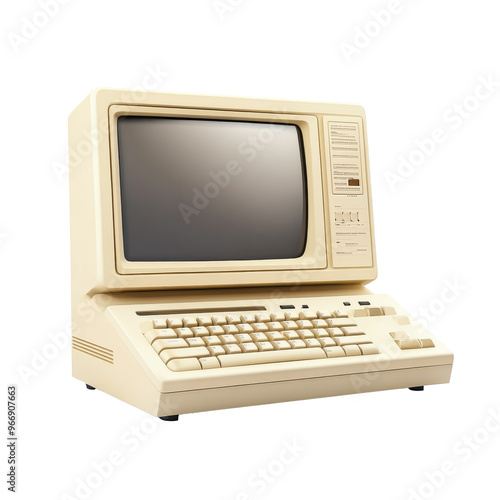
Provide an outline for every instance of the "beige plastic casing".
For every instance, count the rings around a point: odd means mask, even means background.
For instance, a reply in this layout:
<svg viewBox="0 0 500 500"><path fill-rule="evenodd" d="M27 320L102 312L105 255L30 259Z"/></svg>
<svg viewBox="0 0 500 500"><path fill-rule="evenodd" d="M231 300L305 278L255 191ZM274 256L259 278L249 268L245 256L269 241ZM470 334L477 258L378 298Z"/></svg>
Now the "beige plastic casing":
<svg viewBox="0 0 500 500"><path fill-rule="evenodd" d="M394 306L399 314L408 314L389 297L372 295L363 285L374 279L377 273L373 227L365 116L363 108L354 105L196 96L114 90L95 90L75 109L69 120L70 195L73 341L73 376L154 415L160 416L248 405L448 382L454 355L413 320L413 326L435 341L436 348L401 352L387 332L400 328L389 318L359 318L360 325L382 349L382 354L355 359L302 361L197 372L171 372L143 337L155 316L146 317L136 314L151 311L162 311L161 318L169 311L259 307L271 312L292 301L299 307L305 303L316 309L336 309L349 297L355 302L368 297L373 305ZM267 261L212 263L139 263L126 261L123 256L118 173L116 119L125 114L174 117L217 118L275 123L291 123L300 127L304 141L309 211L307 245L303 257L286 261ZM362 195L334 194L330 127L332 123L354 124L359 133ZM335 242L345 223L337 219L352 213L363 215L368 244L364 255L352 258L336 249Z"/></svg>

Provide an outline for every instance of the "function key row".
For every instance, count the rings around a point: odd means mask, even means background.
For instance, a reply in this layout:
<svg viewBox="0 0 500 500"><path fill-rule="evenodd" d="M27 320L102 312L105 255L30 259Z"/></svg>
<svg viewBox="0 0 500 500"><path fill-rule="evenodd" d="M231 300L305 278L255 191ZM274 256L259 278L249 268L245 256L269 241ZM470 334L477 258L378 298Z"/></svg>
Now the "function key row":
<svg viewBox="0 0 500 500"><path fill-rule="evenodd" d="M157 319L153 320L153 327L157 329L190 327L201 327L244 324L263 323L294 321L308 321L334 319L334 318L343 319L348 318L348 314L344 310L326 311L319 311L315 312L307 310L308 311L291 311L283 313L279 312L270 314L264 313L236 315L222 315L191 317L175 317L163 319Z"/></svg>

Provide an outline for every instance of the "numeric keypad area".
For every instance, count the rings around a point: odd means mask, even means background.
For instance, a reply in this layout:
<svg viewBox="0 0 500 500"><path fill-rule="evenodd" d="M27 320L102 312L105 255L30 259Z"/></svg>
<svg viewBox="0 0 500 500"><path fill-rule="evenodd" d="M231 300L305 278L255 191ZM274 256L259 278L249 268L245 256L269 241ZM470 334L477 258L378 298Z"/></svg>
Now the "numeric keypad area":
<svg viewBox="0 0 500 500"><path fill-rule="evenodd" d="M171 371L185 371L254 365L279 362L359 356L379 354L379 349L351 318L343 311L318 311L305 310L284 312L249 314L216 314L209 316L168 316L153 320L153 328L145 334L145 338Z"/></svg>

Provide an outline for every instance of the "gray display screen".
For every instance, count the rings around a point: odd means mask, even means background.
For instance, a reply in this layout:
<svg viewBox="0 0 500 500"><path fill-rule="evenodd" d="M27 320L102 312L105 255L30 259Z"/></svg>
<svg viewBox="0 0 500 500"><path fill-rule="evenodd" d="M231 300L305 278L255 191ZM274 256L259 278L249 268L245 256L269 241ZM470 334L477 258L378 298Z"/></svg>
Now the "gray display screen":
<svg viewBox="0 0 500 500"><path fill-rule="evenodd" d="M251 260L296 258L304 253L307 227L307 192L301 130L296 125L233 121L132 116L120 116L118 120L118 143L124 254L127 261L161 261L165 262Z"/></svg>

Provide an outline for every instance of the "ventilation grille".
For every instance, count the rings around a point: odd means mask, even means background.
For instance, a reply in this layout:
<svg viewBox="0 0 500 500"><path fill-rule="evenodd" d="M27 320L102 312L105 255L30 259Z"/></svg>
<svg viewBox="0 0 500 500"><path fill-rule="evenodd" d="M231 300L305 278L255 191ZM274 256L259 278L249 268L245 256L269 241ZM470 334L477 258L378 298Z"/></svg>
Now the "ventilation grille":
<svg viewBox="0 0 500 500"><path fill-rule="evenodd" d="M98 345L76 337L72 337L72 344L73 348L81 352L88 354L106 362L113 363L113 351Z"/></svg>

